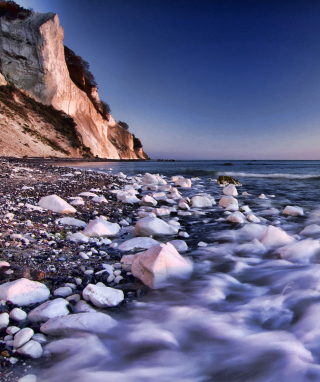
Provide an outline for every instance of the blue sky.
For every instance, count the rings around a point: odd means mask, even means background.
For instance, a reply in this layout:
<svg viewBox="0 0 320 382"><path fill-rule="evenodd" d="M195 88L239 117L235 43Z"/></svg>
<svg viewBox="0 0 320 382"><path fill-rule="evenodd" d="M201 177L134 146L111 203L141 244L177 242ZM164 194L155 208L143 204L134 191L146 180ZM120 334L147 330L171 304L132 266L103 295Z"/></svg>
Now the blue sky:
<svg viewBox="0 0 320 382"><path fill-rule="evenodd" d="M109 103L114 119L128 122L131 132L141 139L145 150L151 158L202 159L320 159L320 6L320 1L270 0L237 1L219 0L169 0L154 1L126 0L17 0L19 4L39 12L57 12L65 33L65 44L90 63L90 68L98 83L100 98Z"/></svg>

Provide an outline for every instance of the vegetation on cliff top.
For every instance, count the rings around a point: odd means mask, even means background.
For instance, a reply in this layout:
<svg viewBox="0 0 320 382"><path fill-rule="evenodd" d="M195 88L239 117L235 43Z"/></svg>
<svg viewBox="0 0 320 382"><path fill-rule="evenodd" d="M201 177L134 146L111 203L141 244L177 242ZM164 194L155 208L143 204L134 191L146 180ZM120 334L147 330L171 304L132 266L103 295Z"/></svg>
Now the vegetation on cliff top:
<svg viewBox="0 0 320 382"><path fill-rule="evenodd" d="M12 20L17 19L24 19L32 13L32 9L26 9L19 5L13 1L8 1L0 0L0 17L5 17Z"/></svg>

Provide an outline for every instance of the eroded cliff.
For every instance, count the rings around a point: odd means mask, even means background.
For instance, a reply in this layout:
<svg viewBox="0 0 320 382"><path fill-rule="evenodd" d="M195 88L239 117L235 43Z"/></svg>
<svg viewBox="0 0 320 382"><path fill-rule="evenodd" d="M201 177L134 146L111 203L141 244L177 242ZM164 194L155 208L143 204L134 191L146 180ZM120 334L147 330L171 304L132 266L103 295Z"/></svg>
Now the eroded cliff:
<svg viewBox="0 0 320 382"><path fill-rule="evenodd" d="M60 110L73 118L84 145L90 148L93 155L104 158L121 159L125 158L136 159L144 159L148 158L141 148L134 144L134 136L118 125L110 114L103 117L97 108L95 101L99 102L98 92L94 92L91 98L71 80L66 63L63 43L64 33L63 29L59 24L58 15L53 13L42 14L32 13L23 19L11 18L4 16L0 18L0 71L8 82L39 102L45 105L52 105L55 109Z"/></svg>

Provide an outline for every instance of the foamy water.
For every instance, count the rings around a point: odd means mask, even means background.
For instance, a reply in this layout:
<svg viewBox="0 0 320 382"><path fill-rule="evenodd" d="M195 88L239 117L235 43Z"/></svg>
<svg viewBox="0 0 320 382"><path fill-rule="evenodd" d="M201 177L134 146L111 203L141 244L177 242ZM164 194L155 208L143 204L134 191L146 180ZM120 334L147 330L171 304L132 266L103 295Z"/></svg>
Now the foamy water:
<svg viewBox="0 0 320 382"><path fill-rule="evenodd" d="M249 177L245 171L235 171L243 185L238 190L250 192L251 196L238 198L240 205L249 205L253 213L264 221L258 224L235 225L225 222L224 210L218 205L206 210L206 216L181 217L180 223L191 236L186 240L190 249L187 255L193 258L195 268L192 278L183 282L173 282L165 288L151 292L144 297L130 303L118 313L111 313L119 324L103 337L86 334L56 343L56 349L65 350L54 357L46 369L37 371L40 381L47 382L65 381L96 382L112 381L116 382L137 381L237 382L320 381L320 271L319 258L320 232L310 230L309 234L298 235L309 224L320 224L320 213L318 207L318 187L310 177L317 178L316 167L298 173L294 170L266 175L261 165ZM183 192L183 197L197 192L207 192L219 200L222 190L206 174L195 181L192 190ZM286 216L280 213L286 205L298 205L304 209L306 215L299 217ZM99 167L100 171L120 171L114 163ZM265 237L269 226L279 231L271 231L271 237ZM263 192L270 198L264 200L256 198ZM209 243L205 248L196 246L199 241ZM173 174L178 174L177 167L173 166ZM142 172L138 166L134 173ZM128 172L133 171L129 164Z"/></svg>

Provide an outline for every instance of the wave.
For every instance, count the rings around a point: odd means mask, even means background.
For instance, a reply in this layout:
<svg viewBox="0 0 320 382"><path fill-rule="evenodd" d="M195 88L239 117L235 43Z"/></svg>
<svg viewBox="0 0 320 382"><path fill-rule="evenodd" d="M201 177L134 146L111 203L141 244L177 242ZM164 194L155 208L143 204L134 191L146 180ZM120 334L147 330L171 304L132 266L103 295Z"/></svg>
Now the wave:
<svg viewBox="0 0 320 382"><path fill-rule="evenodd" d="M225 175L235 177L240 177L263 178L270 178L279 179L283 178L288 179L302 179L300 180L309 179L320 179L320 175L312 174L299 174L277 173L269 173L271 174L263 173L258 173L236 172L228 172L208 170L196 169L186 169L182 172L190 176L214 176Z"/></svg>

